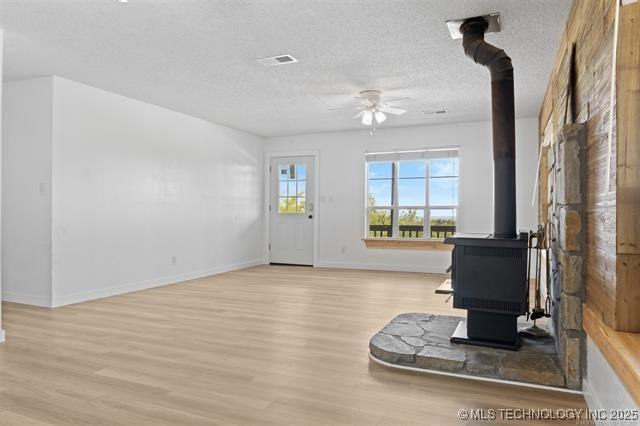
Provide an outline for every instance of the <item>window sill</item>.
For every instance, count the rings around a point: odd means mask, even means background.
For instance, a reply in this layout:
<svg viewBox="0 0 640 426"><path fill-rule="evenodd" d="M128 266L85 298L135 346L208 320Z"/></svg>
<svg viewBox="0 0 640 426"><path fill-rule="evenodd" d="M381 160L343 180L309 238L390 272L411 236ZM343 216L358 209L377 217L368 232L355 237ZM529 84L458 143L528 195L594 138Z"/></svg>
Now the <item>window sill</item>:
<svg viewBox="0 0 640 426"><path fill-rule="evenodd" d="M594 342L637 404L640 404L640 333L620 332L614 330L603 322L597 314L584 304L583 307L583 327L587 334Z"/></svg>
<svg viewBox="0 0 640 426"><path fill-rule="evenodd" d="M422 239L415 239L383 238L362 238L367 248L390 249L405 249L428 250L441 250L452 251L453 245L445 244L443 240L431 239L432 240Z"/></svg>

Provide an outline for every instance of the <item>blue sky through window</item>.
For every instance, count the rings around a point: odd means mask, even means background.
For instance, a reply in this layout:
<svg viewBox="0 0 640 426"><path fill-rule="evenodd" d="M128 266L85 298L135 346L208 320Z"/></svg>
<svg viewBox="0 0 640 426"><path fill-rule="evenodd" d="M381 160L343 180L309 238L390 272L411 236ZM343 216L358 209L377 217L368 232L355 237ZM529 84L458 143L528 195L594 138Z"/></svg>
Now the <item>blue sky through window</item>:
<svg viewBox="0 0 640 426"><path fill-rule="evenodd" d="M429 202L430 206L456 206L458 203L458 183L457 178L432 178L430 181L430 187Z"/></svg>
<svg viewBox="0 0 640 426"><path fill-rule="evenodd" d="M398 184L398 198L399 206L425 206L426 190L426 182L424 178L400 178Z"/></svg>
<svg viewBox="0 0 640 426"><path fill-rule="evenodd" d="M391 199L392 189L392 179L380 179L378 180L369 180L369 194L375 201L374 205L379 206L390 206L392 203Z"/></svg>
<svg viewBox="0 0 640 426"><path fill-rule="evenodd" d="M458 158L429 159L429 205L434 207L441 206L458 206L458 175L459 171ZM413 161L398 161L398 181L397 185L399 206L424 206L426 202L426 160L417 160ZM369 194L375 201L375 206L392 206L393 162L368 162ZM446 216L451 217L450 212Z"/></svg>
<svg viewBox="0 0 640 426"><path fill-rule="evenodd" d="M392 162L373 162L368 164L369 168L368 173L370 179L392 178Z"/></svg>
<svg viewBox="0 0 640 426"><path fill-rule="evenodd" d="M423 160L419 160L417 161L403 161L399 163L399 176L402 180L402 178L424 178L426 175L426 162Z"/></svg>
<svg viewBox="0 0 640 426"><path fill-rule="evenodd" d="M430 177L458 176L458 158L447 158L445 159L438 159L430 160L429 164L430 172Z"/></svg>

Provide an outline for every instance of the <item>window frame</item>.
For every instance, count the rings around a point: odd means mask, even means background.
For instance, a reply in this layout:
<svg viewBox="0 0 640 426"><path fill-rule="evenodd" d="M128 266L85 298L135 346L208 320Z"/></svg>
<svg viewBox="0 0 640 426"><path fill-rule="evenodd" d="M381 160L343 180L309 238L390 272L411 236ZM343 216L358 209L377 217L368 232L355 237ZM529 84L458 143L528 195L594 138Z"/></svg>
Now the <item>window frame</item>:
<svg viewBox="0 0 640 426"><path fill-rule="evenodd" d="M427 158L405 159L372 160L368 162L366 155L376 155L373 153L366 153L365 158L365 239L382 240L415 241L441 241L445 238L431 238L431 210L452 210L456 219L456 232L459 225L457 220L460 207L460 151L458 147L449 147L451 148L418 150L422 152L432 152L440 150L458 151L456 156L448 156ZM398 188L400 181L399 163L405 161L425 161L425 206L399 205L399 192ZM369 206L369 163L392 163L391 198L392 205L383 205ZM457 179L458 188L457 193L458 205L446 205L430 206L430 179L448 179ZM400 237L400 217L398 213L402 210L423 210L423 238ZM391 214L391 237L375 237L369 235L369 213L373 210L389 210ZM430 161L447 158L458 158L458 175L430 177ZM398 150L397 155L403 152Z"/></svg>

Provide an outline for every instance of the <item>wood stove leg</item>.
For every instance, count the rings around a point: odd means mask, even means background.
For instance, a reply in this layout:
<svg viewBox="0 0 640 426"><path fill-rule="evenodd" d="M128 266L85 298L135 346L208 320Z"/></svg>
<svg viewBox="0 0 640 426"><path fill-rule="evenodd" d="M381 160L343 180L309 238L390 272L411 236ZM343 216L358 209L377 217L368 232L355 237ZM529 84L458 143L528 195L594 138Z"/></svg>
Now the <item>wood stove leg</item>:
<svg viewBox="0 0 640 426"><path fill-rule="evenodd" d="M515 350L519 349L520 343L517 327L517 316L513 315L503 314L472 310L468 310L467 320L466 324L461 322L451 338L451 342Z"/></svg>

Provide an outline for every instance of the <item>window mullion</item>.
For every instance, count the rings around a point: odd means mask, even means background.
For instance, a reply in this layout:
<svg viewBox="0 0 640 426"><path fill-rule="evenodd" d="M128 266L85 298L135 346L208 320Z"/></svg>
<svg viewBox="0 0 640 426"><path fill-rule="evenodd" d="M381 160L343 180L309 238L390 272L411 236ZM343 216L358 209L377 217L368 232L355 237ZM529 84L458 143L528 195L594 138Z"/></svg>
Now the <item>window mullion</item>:
<svg viewBox="0 0 640 426"><path fill-rule="evenodd" d="M394 160L392 168L393 175L392 194L392 237L399 237L399 211L398 206L399 198L398 194L399 180L399 163Z"/></svg>
<svg viewBox="0 0 640 426"><path fill-rule="evenodd" d="M425 191L426 189L425 198L424 219L423 230L423 234L424 238L429 239L431 238L430 223L430 216L431 218L430 209L429 191L430 183L430 167L429 160L425 160L426 164L425 171L426 169L425 182Z"/></svg>
<svg viewBox="0 0 640 426"><path fill-rule="evenodd" d="M369 226L370 228L369 219L371 207L369 205L369 165L366 161L366 155L365 158L365 215L364 234L365 238L369 238Z"/></svg>

